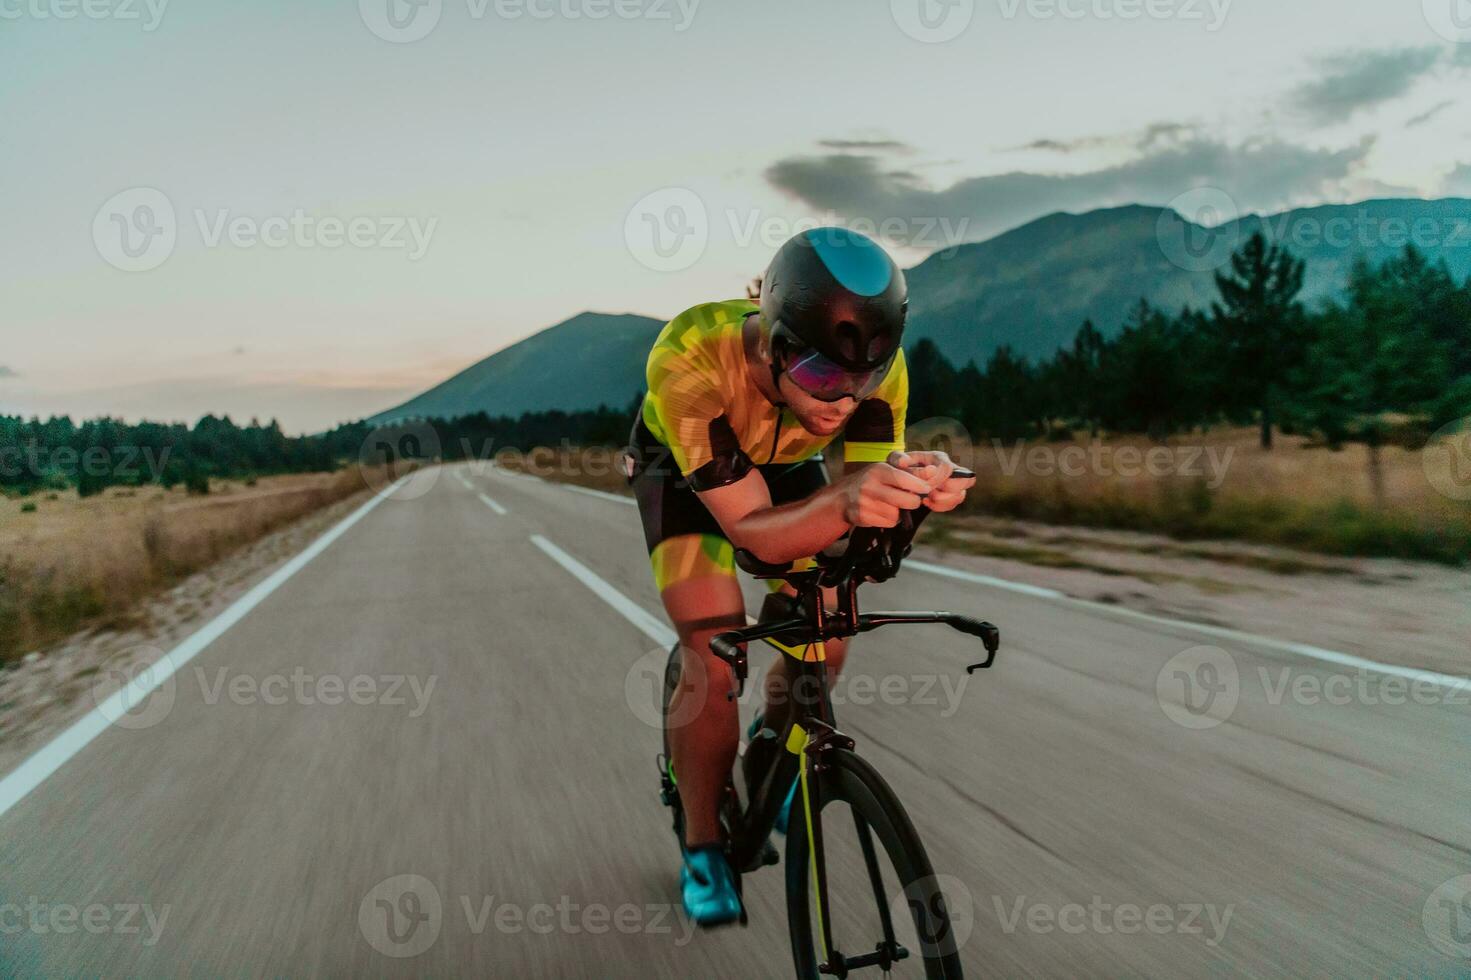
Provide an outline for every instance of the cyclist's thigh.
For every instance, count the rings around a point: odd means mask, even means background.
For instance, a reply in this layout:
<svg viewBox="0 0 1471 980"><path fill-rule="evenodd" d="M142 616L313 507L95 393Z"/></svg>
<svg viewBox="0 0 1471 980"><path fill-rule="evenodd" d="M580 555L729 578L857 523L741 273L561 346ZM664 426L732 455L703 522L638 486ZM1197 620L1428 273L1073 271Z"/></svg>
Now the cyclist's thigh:
<svg viewBox="0 0 1471 980"><path fill-rule="evenodd" d="M653 574L668 614L684 644L704 650L712 633L744 625L745 605L736 576L733 548L716 521L678 472L654 467L637 474L631 483L638 503Z"/></svg>

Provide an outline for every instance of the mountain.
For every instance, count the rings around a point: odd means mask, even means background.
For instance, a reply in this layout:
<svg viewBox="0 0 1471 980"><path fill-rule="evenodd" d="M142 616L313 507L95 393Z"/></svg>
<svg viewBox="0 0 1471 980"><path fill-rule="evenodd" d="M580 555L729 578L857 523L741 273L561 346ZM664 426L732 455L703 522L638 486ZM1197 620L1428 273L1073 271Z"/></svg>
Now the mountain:
<svg viewBox="0 0 1471 980"><path fill-rule="evenodd" d="M1180 243L1193 243L1197 250L1222 255L1260 229L1306 261L1303 301L1313 303L1342 294L1356 258L1378 263L1398 254L1412 241L1434 261L1444 259L1458 280L1471 276L1471 200L1387 199L1295 210L1269 216L1250 215L1211 230L1187 221L1170 209L1133 205L1078 214L1056 212L990 239L934 254L907 271L912 306L906 346L929 336L953 362L983 361L1003 343L1035 361L1070 343L1082 321L1091 318L1104 335L1114 335L1141 297L1173 313L1186 304L1204 310L1217 298L1212 269L1201 269ZM370 421L379 422L409 416L451 416L483 410L493 415L552 409L570 410L625 405L643 384L645 358L662 321L648 317L586 312L546 329L471 366L441 384Z"/></svg>
<svg viewBox="0 0 1471 980"><path fill-rule="evenodd" d="M1004 342L1031 359L1045 358L1070 341L1085 318L1091 318L1105 335L1114 334L1141 296L1172 313L1186 305L1205 309L1217 296L1212 269L1190 270L1190 257L1176 243L1193 241L1203 252L1212 241L1227 252L1259 229L1290 249L1306 262L1302 299L1310 304L1342 293L1357 257L1379 263L1402 252L1417 224L1424 232L1413 237L1432 260L1444 258L1458 280L1471 273L1471 200L1381 200L1297 210L1270 216L1248 216L1210 230L1186 221L1169 208L1129 206L1081 214L1055 213L991 239L934 254L907 272L911 298L909 343L928 336L953 361L984 360Z"/></svg>
<svg viewBox="0 0 1471 980"><path fill-rule="evenodd" d="M646 356L664 321L636 315L584 312L486 357L425 392L367 421L376 424L406 417L450 417L484 411L491 415L517 415L527 411L592 409L601 404L622 408L644 387Z"/></svg>

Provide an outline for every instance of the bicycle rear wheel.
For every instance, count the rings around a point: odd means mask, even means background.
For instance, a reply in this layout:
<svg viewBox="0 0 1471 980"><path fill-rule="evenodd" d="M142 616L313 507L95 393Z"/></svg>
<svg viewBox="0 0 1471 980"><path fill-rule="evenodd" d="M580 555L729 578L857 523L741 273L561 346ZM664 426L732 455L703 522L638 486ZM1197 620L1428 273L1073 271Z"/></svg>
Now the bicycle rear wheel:
<svg viewBox="0 0 1471 980"><path fill-rule="evenodd" d="M808 777L817 781L832 916L836 947L848 960L877 952L888 923L909 956L892 966L895 973L949 980L963 975L949 914L921 840L895 794L871 766L849 750L827 752L832 765L823 772ZM816 901L808 830L799 785L787 839L787 897L791 939L797 976L803 980L819 980L825 953Z"/></svg>

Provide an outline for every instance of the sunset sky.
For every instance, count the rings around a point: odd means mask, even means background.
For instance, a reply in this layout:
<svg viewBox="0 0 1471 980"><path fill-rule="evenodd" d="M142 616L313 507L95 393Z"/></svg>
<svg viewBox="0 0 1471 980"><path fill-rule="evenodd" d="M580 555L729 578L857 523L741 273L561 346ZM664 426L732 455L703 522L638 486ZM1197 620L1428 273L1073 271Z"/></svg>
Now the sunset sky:
<svg viewBox="0 0 1471 980"><path fill-rule="evenodd" d="M340 0L330 3L89 0L84 14L64 0L0 0L0 217L0 412L189 420L206 412L279 419L289 431L310 431L385 408L495 350L587 308L667 317L692 303L737 295L796 222L902 219L901 258L909 265L931 248L986 237L1049 212L1130 203L1165 204L1196 185L1223 188L1244 212L1379 196L1471 196L1471 29L1455 27L1453 0L1345 3L1341 0L952 0L783 0ZM693 226L698 253L663 254L645 238L661 220L669 233Z"/></svg>

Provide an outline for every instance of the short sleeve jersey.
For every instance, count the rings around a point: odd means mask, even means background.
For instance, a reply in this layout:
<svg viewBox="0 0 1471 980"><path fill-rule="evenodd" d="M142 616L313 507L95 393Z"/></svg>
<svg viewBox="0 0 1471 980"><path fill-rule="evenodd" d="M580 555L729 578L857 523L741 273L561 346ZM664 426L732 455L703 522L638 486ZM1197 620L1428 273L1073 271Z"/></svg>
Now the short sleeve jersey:
<svg viewBox="0 0 1471 980"><path fill-rule="evenodd" d="M696 490L708 490L737 481L756 465L799 462L819 453L834 437L815 436L803 429L789 410L771 404L752 380L744 350L743 323L758 307L753 301L735 300L698 305L676 316L659 333L646 364L648 392L641 408L644 423L657 440L671 450L678 468ZM845 461L871 462L884 460L891 451L903 449L909 378L901 350L878 388L861 402L843 430Z"/></svg>

